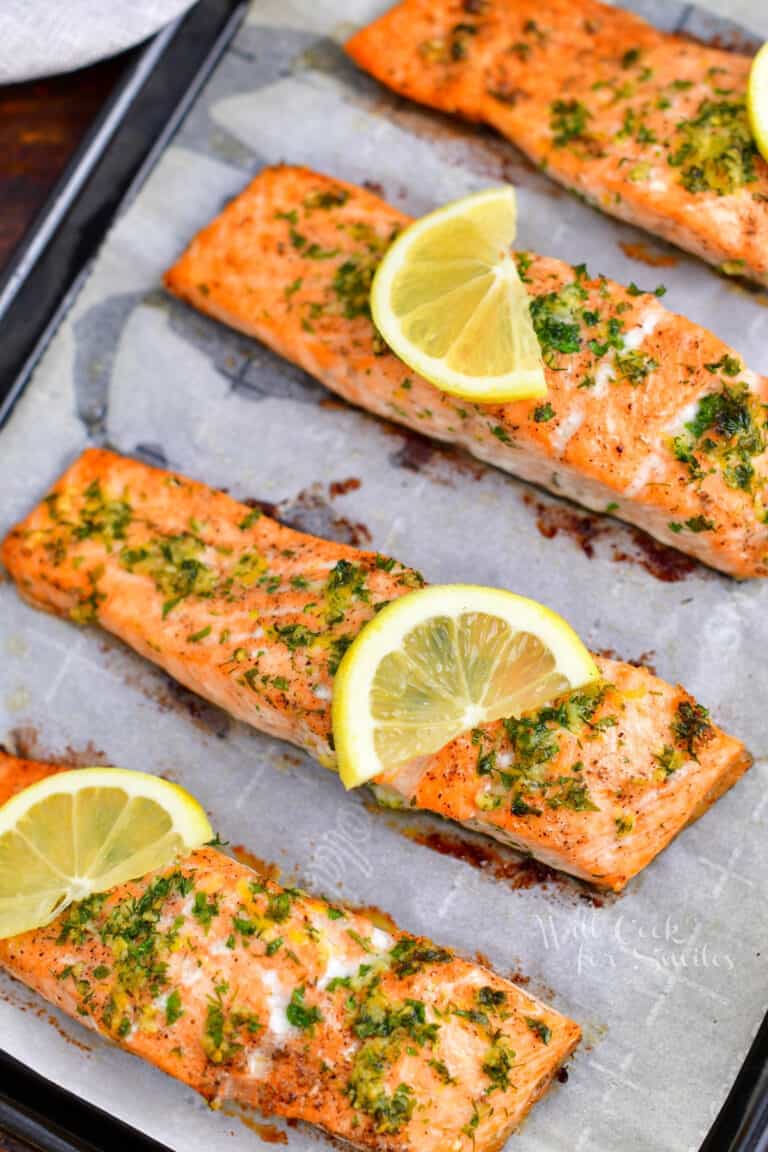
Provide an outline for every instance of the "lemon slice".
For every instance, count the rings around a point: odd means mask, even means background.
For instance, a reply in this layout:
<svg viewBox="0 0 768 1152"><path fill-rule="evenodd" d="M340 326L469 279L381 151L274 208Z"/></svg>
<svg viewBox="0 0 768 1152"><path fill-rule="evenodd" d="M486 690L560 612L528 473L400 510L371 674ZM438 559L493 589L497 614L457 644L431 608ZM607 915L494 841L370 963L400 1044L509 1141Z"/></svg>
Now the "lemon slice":
<svg viewBox="0 0 768 1152"><path fill-rule="evenodd" d="M24 789L0 807L0 939L50 923L67 905L164 866L214 837L206 814L195 799L178 786L142 772L96 767L69 771L49 776Z"/></svg>
<svg viewBox="0 0 768 1152"><path fill-rule="evenodd" d="M597 679L596 664L576 634L561 617L536 602L502 590L466 585L446 585L417 590L390 603L362 629L342 660L335 679L332 707L334 739L341 778L349 789L412 759L435 753L460 734L480 724L536 708L564 692Z"/></svg>
<svg viewBox="0 0 768 1152"><path fill-rule="evenodd" d="M768 43L765 43L753 60L748 81L747 104L750 125L757 147L764 159L768 160Z"/></svg>
<svg viewBox="0 0 768 1152"><path fill-rule="evenodd" d="M530 317L529 299L510 249L516 233L516 204L514 188L490 189L450 204L422 218L406 229L390 247L375 274L371 294L372 317L385 342L408 366L442 390L478 402L500 402L546 395L546 385L540 349Z"/></svg>

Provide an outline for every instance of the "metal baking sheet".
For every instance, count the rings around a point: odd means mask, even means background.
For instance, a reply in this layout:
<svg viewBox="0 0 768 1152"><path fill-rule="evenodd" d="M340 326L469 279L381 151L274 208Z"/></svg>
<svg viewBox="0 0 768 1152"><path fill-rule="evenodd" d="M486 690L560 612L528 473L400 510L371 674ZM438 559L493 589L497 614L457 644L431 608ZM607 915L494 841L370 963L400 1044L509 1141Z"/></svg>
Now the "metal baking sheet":
<svg viewBox="0 0 768 1152"><path fill-rule="evenodd" d="M653 662L660 674L683 682L710 706L719 723L745 738L758 760L746 779L614 901L589 902L575 885L543 879L499 854L463 851L429 819L379 813L296 750L249 730L175 686L116 642L24 608L9 583L0 586L0 739L26 753L145 768L180 780L205 802L222 837L282 867L286 877L332 896L385 909L402 924L529 980L528 986L580 1021L586 1036L568 1076L535 1110L513 1142L525 1152L695 1152L724 1101L766 1009L765 926L767 777L762 656L768 637L765 584L744 585L650 551L625 528L581 519L535 490L331 400L323 389L258 346L182 308L159 290L159 276L195 231L266 162L302 162L347 179L372 181L393 202L415 214L465 192L509 178L520 187L520 243L642 284L662 274L671 306L708 325L740 350L752 368L768 372L768 301L563 195L500 140L398 101L352 67L339 48L346 34L384 8L379 0L258 0L186 120L110 233L87 279L0 436L0 532L23 514L86 443L103 443L274 505L281 516L310 531L372 545L420 568L430 580L494 583L537 597L564 613L593 647ZM210 1110L189 1091L46 1008L16 984L0 979L0 1036L4 1048L46 1076L175 1149L251 1149L260 1137L238 1117ZM691 6L638 0L630 5L659 24L738 43L744 33ZM768 16L760 0L741 0L737 14L768 36ZM310 1130L284 1131L291 1150L324 1146ZM636 257L674 261L657 269ZM449 854L423 845L430 834Z"/></svg>

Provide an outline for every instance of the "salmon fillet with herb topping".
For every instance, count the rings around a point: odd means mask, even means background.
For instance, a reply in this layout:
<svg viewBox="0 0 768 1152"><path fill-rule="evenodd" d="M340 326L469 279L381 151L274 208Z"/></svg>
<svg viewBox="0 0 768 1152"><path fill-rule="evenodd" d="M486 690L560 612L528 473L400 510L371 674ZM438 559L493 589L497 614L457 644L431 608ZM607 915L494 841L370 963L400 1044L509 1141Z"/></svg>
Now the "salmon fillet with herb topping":
<svg viewBox="0 0 768 1152"><path fill-rule="evenodd" d="M516 145L551 176L606 213L649 230L731 273L768 284L768 166L759 154L748 123L745 99L751 58L661 32L633 14L592 0L406 0L348 40L346 50L359 65L399 94L442 111L490 125Z"/></svg>
<svg viewBox="0 0 768 1152"><path fill-rule="evenodd" d="M578 1044L579 1026L507 980L422 938L383 930L362 915L275 883L213 848L203 848L166 869L70 906L51 925L0 942L0 966L72 1017L194 1088L213 1104L233 1101L267 1114L305 1121L362 1149L485 1152L500 1148ZM0 802L47 770L0 754Z"/></svg>
<svg viewBox="0 0 768 1152"><path fill-rule="evenodd" d="M330 768L335 767L330 706L337 663L361 627L386 603L423 584L422 576L387 557L301 534L204 485L105 451L89 450L65 473L42 503L5 539L1 559L24 597L33 604L81 623L97 622L189 688L258 729L297 744ZM458 737L434 756L406 763L373 782L378 799L384 803L426 809L486 833L548 863L602 887L619 889L744 773L751 761L742 744L715 727L706 709L686 693L640 668L597 656L602 681L523 716L486 725Z"/></svg>
<svg viewBox="0 0 768 1152"><path fill-rule="evenodd" d="M373 327L367 302L373 273L392 237L409 222L407 217L367 191L297 167L266 168L192 243L164 280L168 289L200 310L260 340L354 404L470 451L476 457L598 511L608 511L717 569L742 578L768 575L767 436L768 380L749 371L738 356L710 332L663 308L663 286L651 292L625 286L549 257L519 251L516 261L531 298L531 315L544 357L547 399L481 406L447 395L413 373L387 349Z"/></svg>

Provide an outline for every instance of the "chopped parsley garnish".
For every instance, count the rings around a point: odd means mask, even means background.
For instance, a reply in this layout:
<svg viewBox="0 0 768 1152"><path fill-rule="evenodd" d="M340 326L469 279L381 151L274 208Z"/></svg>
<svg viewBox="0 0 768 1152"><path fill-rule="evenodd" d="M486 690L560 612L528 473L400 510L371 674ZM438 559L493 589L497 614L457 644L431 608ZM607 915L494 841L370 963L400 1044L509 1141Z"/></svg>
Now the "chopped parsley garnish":
<svg viewBox="0 0 768 1152"><path fill-rule="evenodd" d="M370 599L366 585L367 573L363 566L341 559L329 573L325 586L326 604L326 621L330 626L343 621L351 605L352 599L366 602Z"/></svg>
<svg viewBox="0 0 768 1152"><path fill-rule="evenodd" d="M545 1045L549 1044L552 1035L551 1028L542 1021L538 1019L530 1017L526 1017L526 1023L530 1030L534 1032Z"/></svg>
<svg viewBox="0 0 768 1152"><path fill-rule="evenodd" d="M505 991L500 989L494 989L489 986L483 986L477 992L477 1001L482 1007L493 1010L498 1009L506 1003L507 995Z"/></svg>
<svg viewBox="0 0 768 1152"><path fill-rule="evenodd" d="M317 638L317 633L313 632L303 624L297 623L281 625L274 625L274 631L277 637L285 643L291 651L301 648L310 646Z"/></svg>
<svg viewBox="0 0 768 1152"><path fill-rule="evenodd" d="M691 532L698 533L715 530L716 526L713 521L700 514L686 520L684 524Z"/></svg>
<svg viewBox="0 0 768 1152"><path fill-rule="evenodd" d="M286 1008L286 1018L291 1025L305 1031L312 1032L316 1023L320 1022L323 1018L319 1009L315 1006L308 1006L305 1002L305 988L302 986L294 989L291 999Z"/></svg>
<svg viewBox="0 0 768 1152"><path fill-rule="evenodd" d="M645 381L647 377L659 367L658 362L647 354L638 349L618 351L614 359L619 377L626 380L635 387Z"/></svg>
<svg viewBox="0 0 768 1152"><path fill-rule="evenodd" d="M339 187L333 187L319 190L308 195L303 202L303 207L307 213L320 209L325 210L345 205L350 197L349 191Z"/></svg>
<svg viewBox="0 0 768 1152"><path fill-rule="evenodd" d="M126 530L132 519L132 507L125 499L112 499L105 495L98 480L94 480L85 490L82 507L79 516L72 529L73 536L79 540L96 537L100 538L109 551L114 541L124 539ZM54 506L53 502L49 501L49 512Z"/></svg>
<svg viewBox="0 0 768 1152"><path fill-rule="evenodd" d="M206 1018L202 1040L202 1046L207 1057L214 1065L231 1063L243 1047L242 1038L243 1032L250 1036L256 1035L261 1027L257 1016L225 1005L224 998L229 989L228 983L222 982L215 987L213 996L208 998Z"/></svg>
<svg viewBox="0 0 768 1152"><path fill-rule="evenodd" d="M669 153L668 161L671 166L680 169L680 182L690 193L713 192L719 195L730 194L756 179L756 165L757 149L751 132L745 101L705 100L699 106L696 116L677 125L674 150Z"/></svg>
<svg viewBox="0 0 768 1152"><path fill-rule="evenodd" d="M267 908L265 914L268 919L281 923L289 918L295 900L301 895L298 889L285 888L277 892L270 892L268 896Z"/></svg>
<svg viewBox="0 0 768 1152"><path fill-rule="evenodd" d="M203 891L196 891L193 904L192 913L194 917L205 931L207 933L215 916L217 916L219 911L219 906L217 896L208 897Z"/></svg>
<svg viewBox="0 0 768 1152"><path fill-rule="evenodd" d="M579 311L587 295L586 291L575 281L556 292L547 293L536 297L530 303L530 312L535 332L540 344L545 362L551 367L555 366L556 360L555 353L568 354L579 353L582 344Z"/></svg>
<svg viewBox="0 0 768 1152"><path fill-rule="evenodd" d="M596 722L594 717L605 697L607 686L599 684L573 693L531 714L519 718L511 717L503 720L503 728L513 753L513 762L502 769L497 767L496 750L485 748L481 743L478 752L477 774L492 778L491 792L483 791L478 794L478 806L484 809L497 807L506 799L513 816L541 815L543 806L553 809L564 807L576 811L596 810L586 783L579 774L583 768L581 760L571 766L571 774L552 774L551 767L560 750L559 732L566 731L579 734L586 728L597 731L615 723L615 717L608 716Z"/></svg>
<svg viewBox="0 0 768 1152"><path fill-rule="evenodd" d="M567 101L560 99L553 102L550 107L550 126L553 136L553 142L556 147L563 147L575 141L583 141L586 135L588 122L592 117L584 104L573 99Z"/></svg>
<svg viewBox="0 0 768 1152"><path fill-rule="evenodd" d="M534 422L539 423L551 421L555 416L555 412L550 402L546 402L546 403L539 405L534 409L533 416Z"/></svg>
<svg viewBox="0 0 768 1152"><path fill-rule="evenodd" d="M730 377L737 377L743 370L743 364L738 358L725 353L718 361L707 363L704 366L710 374L722 373L724 375Z"/></svg>
<svg viewBox="0 0 768 1152"><path fill-rule="evenodd" d="M697 748L711 739L714 734L713 727L709 719L709 712L705 707L695 702L683 701L677 706L675 717L671 725L671 731L676 744L686 750L691 757L697 759Z"/></svg>
<svg viewBox="0 0 768 1152"><path fill-rule="evenodd" d="M328 661L328 669L331 676L335 675L346 651L349 647L354 639L354 635L349 634L335 637L331 640Z"/></svg>
<svg viewBox="0 0 768 1152"><path fill-rule="evenodd" d="M211 634L212 627L209 625L192 634L187 637L187 641L191 643L197 643L201 641Z"/></svg>
<svg viewBox="0 0 768 1152"><path fill-rule="evenodd" d="M171 1027L183 1014L183 1010L180 993L178 989L174 989L167 997L165 1006L166 1024Z"/></svg>
<svg viewBox="0 0 768 1152"><path fill-rule="evenodd" d="M667 778L680 768L684 761L684 759L680 751L671 745L665 745L659 753L653 754L653 758L658 766L659 773L663 779Z"/></svg>
<svg viewBox="0 0 768 1152"><path fill-rule="evenodd" d="M687 465L690 479L697 482L706 474L707 466L718 466L725 482L731 488L752 491L754 487L755 473L753 458L763 453L766 447L766 408L749 391L745 383L724 384L721 391L708 394L700 400L694 418L685 425L685 431L672 440L672 448L676 458Z"/></svg>
<svg viewBox="0 0 768 1152"><path fill-rule="evenodd" d="M453 958L452 953L427 941L411 937L402 937L394 946L389 953L392 963L392 971L399 979L414 974L426 965L450 962Z"/></svg>
<svg viewBox="0 0 768 1152"><path fill-rule="evenodd" d="M252 527L254 523L261 518L262 514L261 510L257 508L254 508L248 512L238 524L239 529L244 531Z"/></svg>
<svg viewBox="0 0 768 1152"><path fill-rule="evenodd" d="M615 818L616 835L620 838L629 834L632 830L634 826L634 816L631 814L623 814Z"/></svg>
<svg viewBox="0 0 768 1152"><path fill-rule="evenodd" d="M499 1036L488 1049L482 1066L482 1070L491 1082L486 1094L489 1095L496 1090L506 1091L510 1085L509 1077L513 1064L515 1053L504 1036Z"/></svg>
<svg viewBox="0 0 768 1152"><path fill-rule="evenodd" d="M167 616L187 596L211 597L217 582L216 573L198 558L205 549L205 544L199 537L190 533L183 533L175 536L161 537L145 545L134 548L123 548L120 553L120 562L123 568L132 573L145 574L152 578L158 590L164 598L163 617Z"/></svg>

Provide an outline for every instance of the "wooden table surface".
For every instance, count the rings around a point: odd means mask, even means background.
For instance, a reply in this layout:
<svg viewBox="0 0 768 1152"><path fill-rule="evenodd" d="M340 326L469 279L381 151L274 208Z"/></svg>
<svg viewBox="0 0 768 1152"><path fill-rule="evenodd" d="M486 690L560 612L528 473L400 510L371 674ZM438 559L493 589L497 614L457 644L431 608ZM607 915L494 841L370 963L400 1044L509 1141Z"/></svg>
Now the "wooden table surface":
<svg viewBox="0 0 768 1152"><path fill-rule="evenodd" d="M0 272L21 239L112 89L125 63L122 55L81 70L61 76L0 88Z"/></svg>

